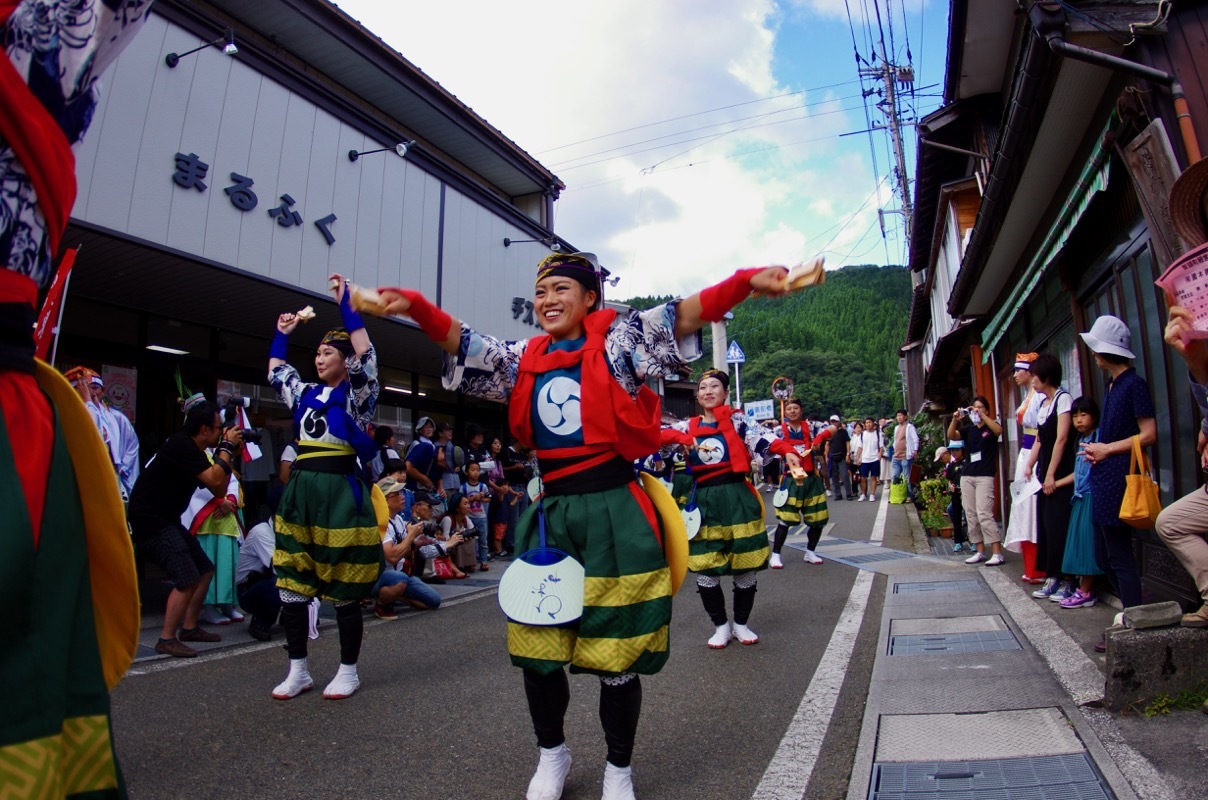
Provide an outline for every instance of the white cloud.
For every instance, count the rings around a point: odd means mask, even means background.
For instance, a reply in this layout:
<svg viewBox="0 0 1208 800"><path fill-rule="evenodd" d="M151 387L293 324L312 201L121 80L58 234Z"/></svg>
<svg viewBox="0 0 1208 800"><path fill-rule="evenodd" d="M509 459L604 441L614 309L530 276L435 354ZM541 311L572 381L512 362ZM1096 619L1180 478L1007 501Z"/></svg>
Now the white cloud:
<svg viewBox="0 0 1208 800"><path fill-rule="evenodd" d="M691 292L743 265L799 262L833 239L828 250L841 255L858 242L876 215L875 201L843 226L876 183L865 158L842 151L834 134L866 127L857 100L839 98L859 92L855 84L818 93L789 94L803 87L785 85L776 78L774 54L783 10L772 0L689 0L571 3L554 0L467 0L457 3L384 3L379 0L346 0L341 6L562 178L569 187L557 204L556 232L578 246L593 251L623 280L613 296ZM818 70L817 86L855 78L853 65ZM641 125L630 133L566 145ZM831 254L827 265L840 266L844 260Z"/></svg>

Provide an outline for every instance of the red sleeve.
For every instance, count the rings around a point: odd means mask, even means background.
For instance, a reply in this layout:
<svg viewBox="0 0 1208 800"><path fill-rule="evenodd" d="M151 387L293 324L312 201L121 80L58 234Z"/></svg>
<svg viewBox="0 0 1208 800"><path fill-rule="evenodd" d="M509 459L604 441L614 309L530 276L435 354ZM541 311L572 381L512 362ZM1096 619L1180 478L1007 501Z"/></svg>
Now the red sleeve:
<svg viewBox="0 0 1208 800"><path fill-rule="evenodd" d="M776 455L783 456L789 454L796 454L796 451L790 443L783 439L776 438L769 444L769 451Z"/></svg>
<svg viewBox="0 0 1208 800"><path fill-rule="evenodd" d="M660 439L661 445L676 444L681 444L687 446L692 446L695 442L694 438L687 433L679 431L673 428L663 428L660 433Z"/></svg>
<svg viewBox="0 0 1208 800"><path fill-rule="evenodd" d="M824 442L832 437L834 433L834 429L828 426L815 437L812 442L811 447L821 446Z"/></svg>

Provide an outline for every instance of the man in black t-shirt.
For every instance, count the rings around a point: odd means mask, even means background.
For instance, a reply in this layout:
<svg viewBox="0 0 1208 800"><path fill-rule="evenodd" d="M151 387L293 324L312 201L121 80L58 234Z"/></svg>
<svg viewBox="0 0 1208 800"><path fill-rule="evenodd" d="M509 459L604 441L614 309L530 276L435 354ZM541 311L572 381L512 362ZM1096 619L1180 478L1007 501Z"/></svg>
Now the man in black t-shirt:
<svg viewBox="0 0 1208 800"><path fill-rule="evenodd" d="M832 415L829 420L833 432L826 444L828 455L827 462L834 501L842 500L844 492L850 501L852 492L848 470L848 452L851 438L838 415Z"/></svg>
<svg viewBox="0 0 1208 800"><path fill-rule="evenodd" d="M214 642L221 640L219 636L198 627L198 616L214 570L214 565L202 550L195 537L186 531L180 520L198 486L205 486L218 498L225 497L235 456L242 443L240 430L233 426L224 431L221 410L215 403L204 401L188 409L183 430L170 436L143 470L131 493L129 505L129 521L137 547L163 568L174 587L168 598L161 638L155 647L156 652L177 657L193 657L198 654L184 641ZM204 450L218 447L212 465ZM184 620L178 638L177 629Z"/></svg>

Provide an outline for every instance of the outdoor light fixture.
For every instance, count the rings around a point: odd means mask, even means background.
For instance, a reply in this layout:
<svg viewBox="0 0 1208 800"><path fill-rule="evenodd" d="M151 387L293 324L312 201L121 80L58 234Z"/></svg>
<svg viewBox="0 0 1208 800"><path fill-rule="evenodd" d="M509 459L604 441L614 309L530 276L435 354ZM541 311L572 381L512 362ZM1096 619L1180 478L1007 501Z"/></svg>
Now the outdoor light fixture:
<svg viewBox="0 0 1208 800"><path fill-rule="evenodd" d="M405 158L409 150L416 145L416 140L409 140L397 144L392 147L388 147L367 151L358 151L354 149L348 152L348 158L350 162L356 162L360 156L373 153L384 152L392 149L401 158Z"/></svg>
<svg viewBox="0 0 1208 800"><path fill-rule="evenodd" d="M513 244L522 243L542 243L549 247L552 251L557 252L561 250L561 244L554 236L540 239L531 239L519 240L507 238L502 239L504 247L508 247Z"/></svg>
<svg viewBox="0 0 1208 800"><path fill-rule="evenodd" d="M383 385L382 388L387 391L408 395L412 394L412 390L408 388L404 388L390 385Z"/></svg>
<svg viewBox="0 0 1208 800"><path fill-rule="evenodd" d="M147 345L145 349L152 351L175 355L187 355L189 351L171 347L159 345Z"/></svg>
<svg viewBox="0 0 1208 800"><path fill-rule="evenodd" d="M170 68L175 68L182 58L212 46L222 44L224 54L231 56L235 55L239 52L235 42L233 29L227 27L223 37L207 43L195 48L179 54L173 52L166 55L165 60L166 65Z"/></svg>

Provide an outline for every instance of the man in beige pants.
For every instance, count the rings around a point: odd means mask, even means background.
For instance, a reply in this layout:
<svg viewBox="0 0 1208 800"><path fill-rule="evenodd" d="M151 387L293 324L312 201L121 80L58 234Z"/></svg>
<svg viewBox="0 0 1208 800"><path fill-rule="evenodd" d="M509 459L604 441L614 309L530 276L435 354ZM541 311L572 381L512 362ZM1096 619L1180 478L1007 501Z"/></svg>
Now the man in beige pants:
<svg viewBox="0 0 1208 800"><path fill-rule="evenodd" d="M965 563L972 565L984 562L986 566L998 566L1004 563L1001 547L1001 533L993 515L995 478L998 459L998 442L1003 429L990 413L988 400L981 396L975 396L971 407L957 410L949 424L947 432L949 439L963 439L966 456L966 464L961 479L961 489L968 525L969 542L976 547L976 551ZM994 554L987 559L984 547L988 542Z"/></svg>
<svg viewBox="0 0 1208 800"><path fill-rule="evenodd" d="M1204 540L1208 532L1208 492L1204 489L1196 489L1159 513L1156 525L1156 531L1170 550L1176 556L1193 579L1205 603L1196 611L1183 616L1182 625L1187 627L1208 628L1208 541ZM1201 339L1183 340L1183 332L1191 329L1193 315L1183 307L1171 305L1165 335L1166 342L1187 361L1192 394L1198 405L1203 420L1197 446L1201 457L1201 466L1208 472L1208 447L1204 446L1208 438L1208 346Z"/></svg>

